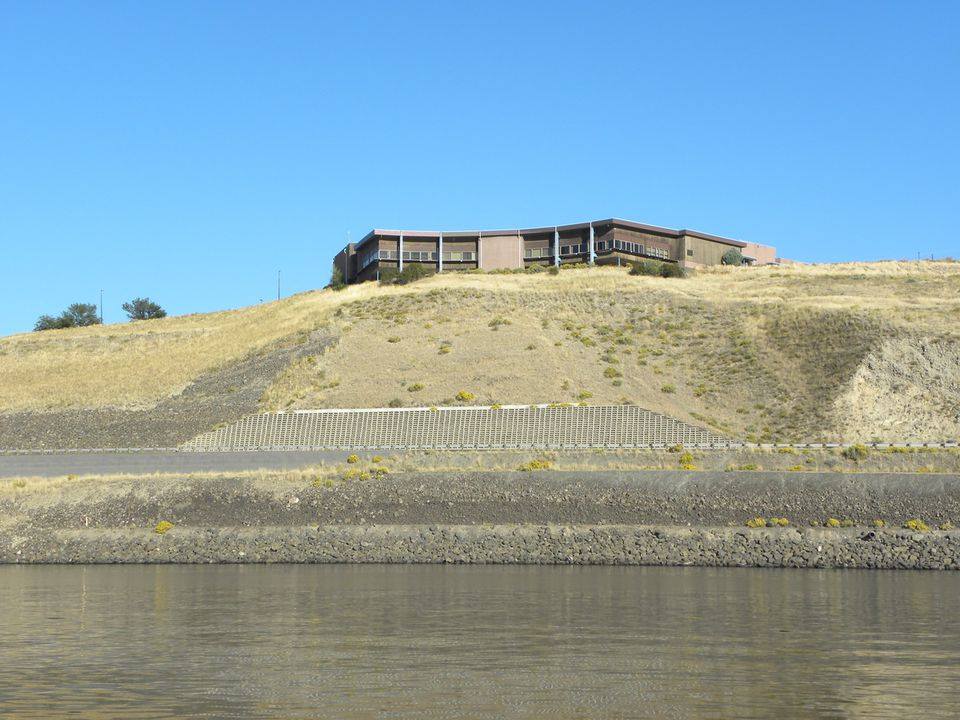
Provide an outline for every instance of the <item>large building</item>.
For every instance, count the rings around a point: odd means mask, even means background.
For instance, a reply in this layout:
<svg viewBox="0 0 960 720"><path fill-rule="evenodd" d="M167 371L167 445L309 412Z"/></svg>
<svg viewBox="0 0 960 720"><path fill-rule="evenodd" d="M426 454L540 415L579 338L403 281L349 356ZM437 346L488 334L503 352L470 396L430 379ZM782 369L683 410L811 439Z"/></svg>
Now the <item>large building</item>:
<svg viewBox="0 0 960 720"><path fill-rule="evenodd" d="M428 231L374 229L358 242L348 244L333 260L348 283L377 279L383 270L399 271L409 264L425 265L437 271L476 269L488 270L524 268L533 265L580 263L624 265L647 257L690 267L720 264L723 254L732 248L738 249L749 264L769 264L777 261L775 248L690 230L676 230L618 219L608 219L560 226L508 230Z"/></svg>

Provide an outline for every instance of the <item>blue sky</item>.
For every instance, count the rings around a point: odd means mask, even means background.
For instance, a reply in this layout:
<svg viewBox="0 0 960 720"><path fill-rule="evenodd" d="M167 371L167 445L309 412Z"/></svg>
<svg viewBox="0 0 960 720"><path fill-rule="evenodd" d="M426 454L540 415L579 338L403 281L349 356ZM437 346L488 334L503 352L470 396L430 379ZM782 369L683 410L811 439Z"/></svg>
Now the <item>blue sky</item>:
<svg viewBox="0 0 960 720"><path fill-rule="evenodd" d="M122 321L121 301L146 294L175 314L240 306L275 297L278 268L284 294L324 285L334 252L373 227L454 228L537 226L616 216L673 227L686 227L776 245L784 256L817 261L959 255L960 163L960 3L953 2L455 3L44 2L0 0L0 334L29 330L40 313L56 313L72 301L95 301L103 288L106 321Z"/></svg>

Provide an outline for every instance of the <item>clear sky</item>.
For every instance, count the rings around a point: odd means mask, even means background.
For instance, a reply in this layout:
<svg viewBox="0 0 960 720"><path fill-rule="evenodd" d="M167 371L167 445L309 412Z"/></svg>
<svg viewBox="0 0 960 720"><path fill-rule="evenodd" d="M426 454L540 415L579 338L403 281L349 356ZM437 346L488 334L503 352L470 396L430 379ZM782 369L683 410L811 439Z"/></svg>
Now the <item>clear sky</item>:
<svg viewBox="0 0 960 720"><path fill-rule="evenodd" d="M278 269L284 294L325 285L333 253L374 227L461 229L550 225L616 216L671 227L686 227L778 246L782 256L818 261L960 255L960 3L956 2L485 2L142 2L0 1L0 334L29 330L40 313L57 313L72 301L96 301L103 288L106 321L122 321L121 301L146 294L175 314L235 307L275 298Z"/></svg>

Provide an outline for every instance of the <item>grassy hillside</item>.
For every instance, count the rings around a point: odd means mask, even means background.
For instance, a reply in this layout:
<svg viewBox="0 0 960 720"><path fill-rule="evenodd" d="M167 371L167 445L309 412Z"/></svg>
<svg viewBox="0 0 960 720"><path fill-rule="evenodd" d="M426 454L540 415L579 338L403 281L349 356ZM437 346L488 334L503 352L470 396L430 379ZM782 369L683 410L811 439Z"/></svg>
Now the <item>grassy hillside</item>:
<svg viewBox="0 0 960 720"><path fill-rule="evenodd" d="M147 409L188 389L194 381L283 346L297 346L320 334L335 341L323 353L296 358L268 382L260 403L263 409L453 404L458 391L474 394L476 403L586 402L592 404L629 402L712 428L728 436L759 440L870 439L942 439L960 437L960 263L888 263L756 268L711 268L686 279L633 277L618 268L568 269L558 274L444 274L404 287L353 286L341 292L317 291L241 310L119 325L16 335L0 342L0 416L107 409ZM224 399L237 388L224 386Z"/></svg>

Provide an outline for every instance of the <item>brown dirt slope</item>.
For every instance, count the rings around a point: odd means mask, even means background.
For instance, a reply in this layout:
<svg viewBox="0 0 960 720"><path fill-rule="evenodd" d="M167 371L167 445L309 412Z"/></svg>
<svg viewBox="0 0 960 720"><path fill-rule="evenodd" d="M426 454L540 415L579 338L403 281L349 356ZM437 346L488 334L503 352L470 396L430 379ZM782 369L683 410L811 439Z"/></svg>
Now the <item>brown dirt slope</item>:
<svg viewBox="0 0 960 720"><path fill-rule="evenodd" d="M260 409L450 404L460 390L473 394L477 403L587 402L592 404L631 402L734 437L762 441L861 440L940 440L960 437L960 263L892 262L867 264L708 269L686 279L632 277L620 268L566 269L558 274L446 274L403 287L355 286L341 292L319 291L236 311L95 328L19 335L0 340L0 445L10 445L30 423L80 418L57 442L102 412L156 411L204 378L263 353L303 343L317 331L332 341L328 345L286 356L279 370L263 373L270 381L253 389ZM232 408L229 386L210 386L211 411L190 428L231 420L235 413L217 411L215 399ZM163 444L155 439L174 435L148 431L136 436L142 444Z"/></svg>

